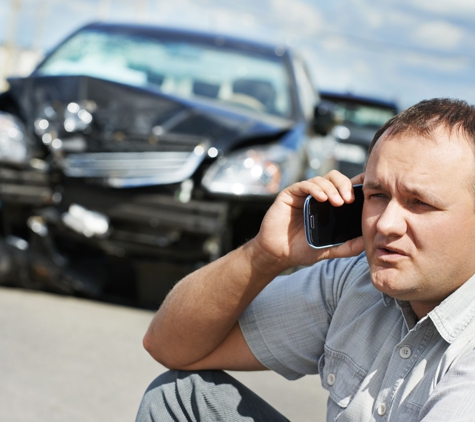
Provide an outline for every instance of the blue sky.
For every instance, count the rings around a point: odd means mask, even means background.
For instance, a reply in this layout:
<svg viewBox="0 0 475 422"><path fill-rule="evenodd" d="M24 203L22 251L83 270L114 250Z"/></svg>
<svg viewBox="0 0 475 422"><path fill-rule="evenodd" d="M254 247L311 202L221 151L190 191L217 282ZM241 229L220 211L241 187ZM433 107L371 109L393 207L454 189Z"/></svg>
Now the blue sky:
<svg viewBox="0 0 475 422"><path fill-rule="evenodd" d="M307 59L317 85L323 89L346 91L396 100L404 108L422 99L440 96L461 98L475 104L475 1L471 0L331 0L241 0L239 2L228 0L17 0L21 6L16 34L17 42L23 46L49 49L64 36L81 25L94 20L131 21L208 30L276 43L286 43L300 50ZM4 41L12 21L10 7L13 0L0 0L0 42Z"/></svg>

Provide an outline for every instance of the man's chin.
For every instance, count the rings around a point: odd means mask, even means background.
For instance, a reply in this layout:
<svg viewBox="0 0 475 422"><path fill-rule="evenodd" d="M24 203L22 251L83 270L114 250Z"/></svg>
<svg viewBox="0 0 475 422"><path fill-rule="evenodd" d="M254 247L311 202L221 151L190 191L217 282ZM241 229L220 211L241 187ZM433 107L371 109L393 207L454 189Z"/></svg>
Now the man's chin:
<svg viewBox="0 0 475 422"><path fill-rule="evenodd" d="M378 290L383 293L393 298L401 300L405 300L406 296L408 292L407 286L404 286L402 282L403 280L407 280L407 277L402 277L401 273L397 269L391 268L380 268L374 271L371 271L371 278L373 286Z"/></svg>

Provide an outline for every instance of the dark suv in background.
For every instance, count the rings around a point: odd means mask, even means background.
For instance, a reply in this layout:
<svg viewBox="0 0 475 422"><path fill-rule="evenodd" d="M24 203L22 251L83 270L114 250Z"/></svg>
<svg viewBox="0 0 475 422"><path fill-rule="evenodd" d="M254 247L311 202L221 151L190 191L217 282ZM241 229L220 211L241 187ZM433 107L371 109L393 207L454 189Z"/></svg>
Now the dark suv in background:
<svg viewBox="0 0 475 422"><path fill-rule="evenodd" d="M333 128L332 132L339 142L335 153L337 162L336 168L350 177L361 173L364 169L367 157L367 150L377 130L382 126L391 118L398 113L398 108L396 103L391 101L385 101L377 98L365 96L359 96L348 93L344 93L325 91L320 91L321 98L334 104L335 106L334 111L342 123Z"/></svg>
<svg viewBox="0 0 475 422"><path fill-rule="evenodd" d="M280 46L271 46L225 36L149 26L95 23L79 29L52 51L28 78L9 78L10 89L0 96L0 197L1 205L0 250L0 283L95 297L126 297L144 304L156 304L175 281L188 272L220 256L255 235L266 210L281 189L300 179L324 173L335 166L336 140L328 133L335 122L331 107L323 103L312 83L304 62L298 54Z"/></svg>

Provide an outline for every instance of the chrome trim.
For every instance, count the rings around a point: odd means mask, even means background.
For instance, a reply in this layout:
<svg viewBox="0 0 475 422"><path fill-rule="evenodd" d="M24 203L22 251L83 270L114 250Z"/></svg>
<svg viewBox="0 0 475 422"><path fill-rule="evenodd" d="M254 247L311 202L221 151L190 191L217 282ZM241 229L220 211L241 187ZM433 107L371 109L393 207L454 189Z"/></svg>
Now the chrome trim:
<svg viewBox="0 0 475 422"><path fill-rule="evenodd" d="M59 164L67 177L101 178L106 185L117 188L175 183L180 182L190 177L205 158L204 154L198 154L194 152L161 151L163 152L111 152L71 154L59 160Z"/></svg>

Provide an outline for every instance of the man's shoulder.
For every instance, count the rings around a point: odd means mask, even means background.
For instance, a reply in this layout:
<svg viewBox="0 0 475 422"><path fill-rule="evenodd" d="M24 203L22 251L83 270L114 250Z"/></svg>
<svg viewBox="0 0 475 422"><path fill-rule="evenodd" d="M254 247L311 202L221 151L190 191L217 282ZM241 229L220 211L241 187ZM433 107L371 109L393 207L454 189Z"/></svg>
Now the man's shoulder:
<svg viewBox="0 0 475 422"><path fill-rule="evenodd" d="M344 294L355 290L362 291L370 291L375 290L371 282L369 266L365 253L352 257L327 260L319 262L308 268L306 273L302 273L302 277L299 281L310 284L314 283L318 283L321 289L329 294L331 292L331 296L336 304Z"/></svg>
<svg viewBox="0 0 475 422"><path fill-rule="evenodd" d="M339 258L322 261L312 266L310 270L313 273L324 273L331 276L332 279L342 279L346 281L351 281L363 278L367 278L369 275L369 265L365 254L364 252L357 256L345 258Z"/></svg>

